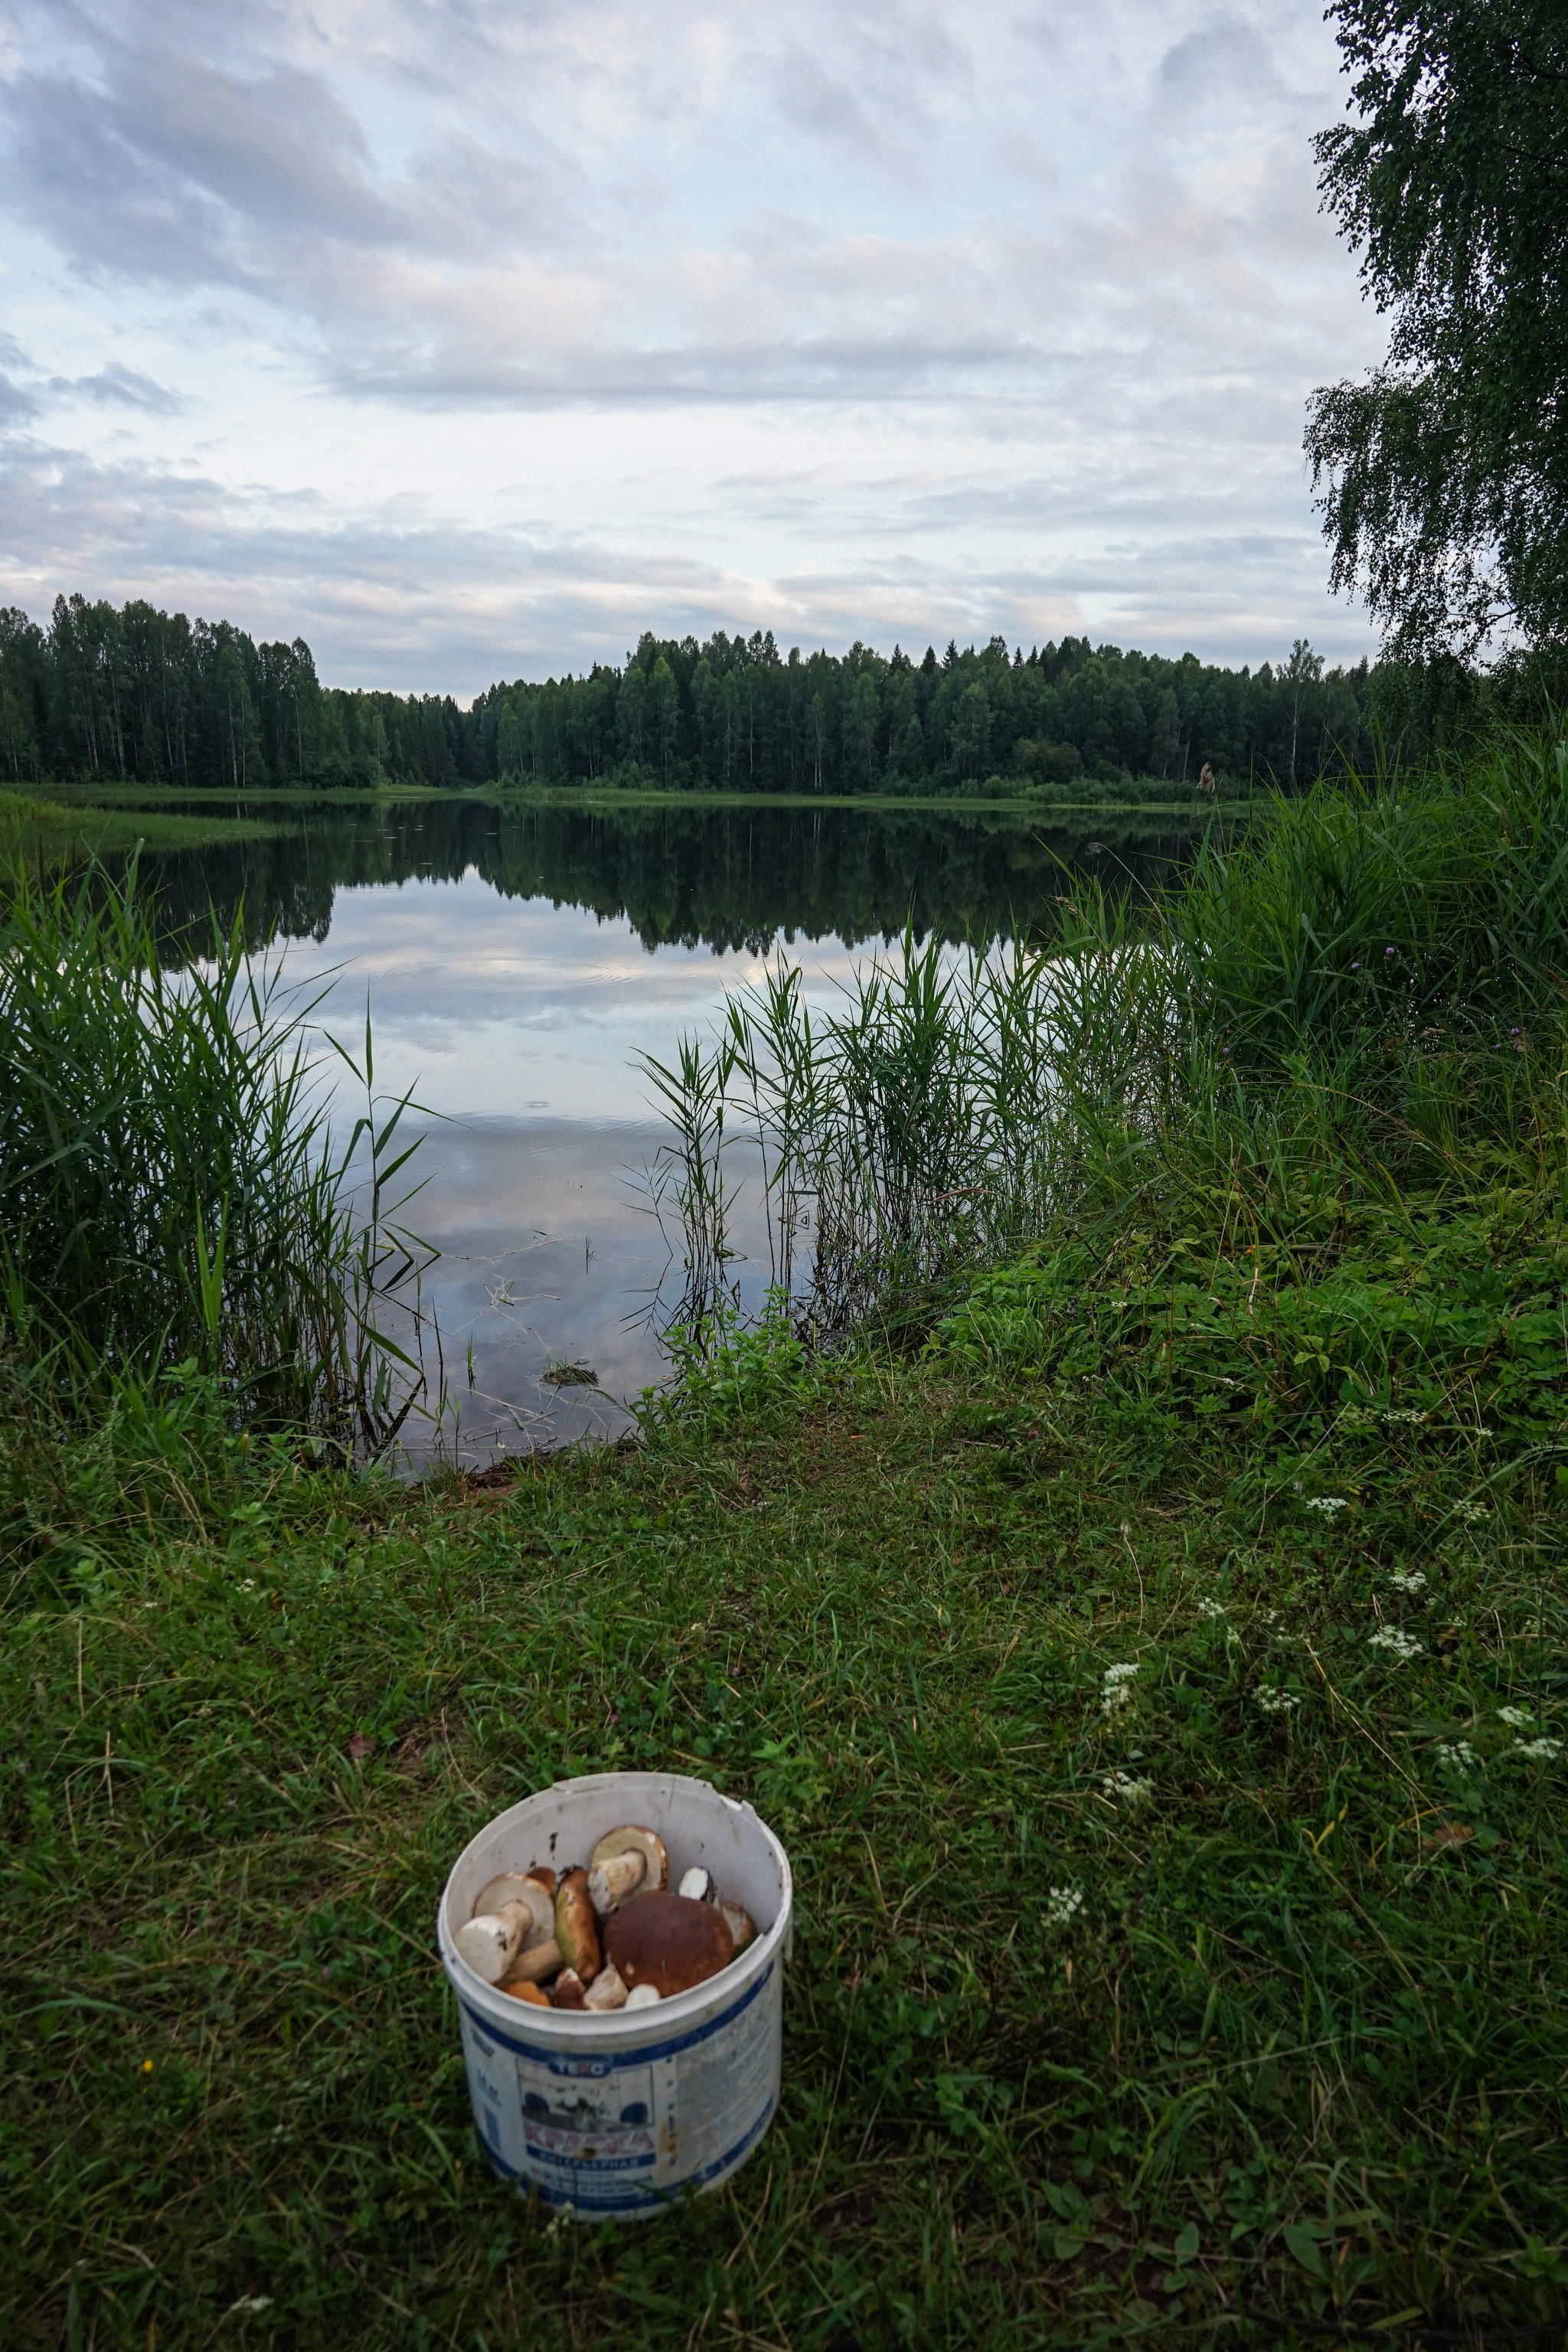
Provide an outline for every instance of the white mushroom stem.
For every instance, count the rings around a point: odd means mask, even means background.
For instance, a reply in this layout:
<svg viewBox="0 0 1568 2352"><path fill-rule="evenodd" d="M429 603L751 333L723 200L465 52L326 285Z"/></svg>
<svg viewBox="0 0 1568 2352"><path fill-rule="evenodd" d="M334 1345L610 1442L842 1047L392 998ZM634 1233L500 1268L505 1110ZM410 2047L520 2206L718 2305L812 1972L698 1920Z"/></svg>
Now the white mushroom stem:
<svg viewBox="0 0 1568 2352"><path fill-rule="evenodd" d="M553 1937L544 1943L519 1952L507 1969L502 1981L507 1985L541 1982L553 1975L563 1966L563 1957L560 1945Z"/></svg>
<svg viewBox="0 0 1568 2352"><path fill-rule="evenodd" d="M627 1989L622 1978L613 1965L605 1965L586 1990L584 2005L589 2010L597 2011L616 2010L626 2006L628 1997Z"/></svg>
<svg viewBox="0 0 1568 2352"><path fill-rule="evenodd" d="M712 1874L704 1865L692 1865L680 1878L677 1892L684 1898L710 1903L716 1899L717 1891Z"/></svg>
<svg viewBox="0 0 1568 2352"><path fill-rule="evenodd" d="M509 1904L497 1913L478 1915L457 1930L454 1939L459 1956L481 1980L489 1984L498 1983L516 1957L529 1926L531 1915L523 1905Z"/></svg>
<svg viewBox="0 0 1568 2352"><path fill-rule="evenodd" d="M626 1997L624 2006L628 2011L644 2009L658 2004L662 1998L657 1988L651 1984L644 1982L633 1988Z"/></svg>
<svg viewBox="0 0 1568 2352"><path fill-rule="evenodd" d="M602 1916L606 1916L641 1885L647 1874L646 1858L640 1851L631 1850L593 1865L588 1874L588 1893L595 1910Z"/></svg>

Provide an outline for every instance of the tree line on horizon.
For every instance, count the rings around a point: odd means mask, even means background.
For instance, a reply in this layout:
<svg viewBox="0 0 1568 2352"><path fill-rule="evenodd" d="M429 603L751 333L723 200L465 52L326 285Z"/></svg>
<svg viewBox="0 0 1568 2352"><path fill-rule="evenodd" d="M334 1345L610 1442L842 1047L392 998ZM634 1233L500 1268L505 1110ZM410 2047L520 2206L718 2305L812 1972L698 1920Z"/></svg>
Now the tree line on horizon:
<svg viewBox="0 0 1568 2352"><path fill-rule="evenodd" d="M120 608L77 595L58 598L47 630L17 609L0 611L0 779L132 782L240 793L277 786L626 783L683 789L848 793L977 792L994 781L1047 790L1150 777L1191 790L1205 765L1225 781L1292 783L1363 751L1374 675L1366 664L1330 670L1304 642L1279 667L1228 668L1185 655L1175 660L1069 637L1026 654L997 636L983 648L885 656L858 643L843 656L778 649L772 633L663 640L647 632L622 667L597 663L586 675L498 683L463 709L451 697L323 687L306 640L258 643L233 625L164 613L140 600Z"/></svg>
<svg viewBox="0 0 1568 2352"><path fill-rule="evenodd" d="M305 639L258 643L232 625L167 614L141 600L119 607L77 595L58 598L47 630L16 608L0 611L0 780L136 782L237 793L279 786L605 784L754 793L979 794L997 786L1061 797L1152 779L1189 793L1207 767L1226 789L1287 788L1365 764L1378 740L1414 746L1493 687L1455 663L1423 671L1387 663L1331 668L1301 640L1281 664L1234 668L1067 638L1025 653L995 636L984 647L883 656L857 642L847 654L781 652L771 632L673 640L645 634L622 667L597 663L585 675L497 683L463 709L451 697L323 687Z"/></svg>

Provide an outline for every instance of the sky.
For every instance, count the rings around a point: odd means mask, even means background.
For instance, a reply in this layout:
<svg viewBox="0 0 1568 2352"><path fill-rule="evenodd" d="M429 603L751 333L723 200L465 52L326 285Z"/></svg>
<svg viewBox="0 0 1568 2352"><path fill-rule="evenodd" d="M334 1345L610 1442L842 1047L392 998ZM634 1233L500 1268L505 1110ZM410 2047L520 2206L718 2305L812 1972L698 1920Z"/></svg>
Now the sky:
<svg viewBox="0 0 1568 2352"><path fill-rule="evenodd" d="M771 628L782 647L1091 638L1229 662L1279 659L1303 635L1332 661L1375 648L1363 612L1327 593L1328 561L1300 450L1307 394L1381 358L1384 331L1318 201L1310 136L1343 114L1347 89L1320 0L1110 0L933 8L891 0L642 6L576 0L0 0L0 598L44 618L58 592L153 602L311 644L324 681L469 696L496 680L619 662L639 635Z"/></svg>

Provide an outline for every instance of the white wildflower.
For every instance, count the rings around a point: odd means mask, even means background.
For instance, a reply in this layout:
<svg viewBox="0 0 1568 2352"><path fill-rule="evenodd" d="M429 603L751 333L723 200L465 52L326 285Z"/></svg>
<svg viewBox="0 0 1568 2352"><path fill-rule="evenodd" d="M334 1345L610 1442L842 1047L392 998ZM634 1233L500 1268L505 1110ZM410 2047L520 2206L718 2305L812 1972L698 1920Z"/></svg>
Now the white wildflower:
<svg viewBox="0 0 1568 2352"><path fill-rule="evenodd" d="M1439 1760L1445 1763L1467 1768L1474 1766L1478 1761L1475 1750L1469 1742L1461 1739L1450 1742L1442 1740L1435 1743L1434 1752Z"/></svg>
<svg viewBox="0 0 1568 2352"><path fill-rule="evenodd" d="M1518 1740L1513 1743L1513 1752L1531 1760L1552 1761L1561 1753L1563 1744L1561 1739L1546 1737L1541 1737L1529 1740Z"/></svg>
<svg viewBox="0 0 1568 2352"><path fill-rule="evenodd" d="M1404 1664L1422 1653L1423 1645L1401 1627L1385 1627L1370 1636L1371 1645L1386 1651L1396 1664Z"/></svg>
<svg viewBox="0 0 1568 2352"><path fill-rule="evenodd" d="M1307 1498L1303 1507L1331 1517L1348 1507L1347 1497L1324 1496Z"/></svg>
<svg viewBox="0 0 1568 2352"><path fill-rule="evenodd" d="M1274 1685L1260 1685L1255 1694L1256 1701L1261 1711L1268 1715L1277 1717L1287 1716L1300 1706L1300 1701L1298 1696Z"/></svg>
<svg viewBox="0 0 1568 2352"><path fill-rule="evenodd" d="M1408 1571L1396 1570L1391 1571L1389 1580L1395 1589L1406 1593L1415 1593L1426 1588L1428 1580L1423 1571L1416 1570Z"/></svg>
<svg viewBox="0 0 1568 2352"><path fill-rule="evenodd" d="M1083 1906L1084 1897L1081 1889L1070 1886L1053 1886L1049 1890L1046 1911L1047 1924L1054 1927L1064 1928L1071 1924Z"/></svg>
<svg viewBox="0 0 1568 2352"><path fill-rule="evenodd" d="M1198 1598L1197 1606L1198 1613L1205 1618L1213 1620L1224 1617L1226 1613L1224 1606L1211 1596L1205 1595Z"/></svg>
<svg viewBox="0 0 1568 2352"><path fill-rule="evenodd" d="M1472 1526L1479 1524L1491 1516L1489 1507L1466 1498L1454 1505L1454 1515L1466 1524Z"/></svg>
<svg viewBox="0 0 1568 2352"><path fill-rule="evenodd" d="M1107 1669L1102 1678L1101 1692L1101 1709L1108 1714L1113 1714L1130 1702L1132 1694L1130 1685L1140 1670L1136 1662L1114 1664Z"/></svg>
<svg viewBox="0 0 1568 2352"><path fill-rule="evenodd" d="M1532 1724L1534 1717L1530 1710L1510 1706L1498 1710L1499 1719L1510 1727L1516 1728Z"/></svg>
<svg viewBox="0 0 1568 2352"><path fill-rule="evenodd" d="M1104 1776L1101 1788L1108 1798L1119 1798L1129 1803L1142 1803L1152 1795L1154 1787L1153 1779L1135 1777L1120 1769L1114 1769Z"/></svg>

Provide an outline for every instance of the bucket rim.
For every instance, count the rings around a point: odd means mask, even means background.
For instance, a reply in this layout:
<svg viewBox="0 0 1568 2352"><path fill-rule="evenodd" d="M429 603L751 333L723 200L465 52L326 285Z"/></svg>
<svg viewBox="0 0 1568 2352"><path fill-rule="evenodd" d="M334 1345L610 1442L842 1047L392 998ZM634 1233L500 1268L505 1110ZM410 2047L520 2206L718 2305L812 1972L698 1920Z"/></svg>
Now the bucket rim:
<svg viewBox="0 0 1568 2352"><path fill-rule="evenodd" d="M473 1833L453 1863L437 1904L437 1944L442 1965L458 2002L509 2035L561 2050L607 2035L628 2045L667 2039L683 2026L704 2019L715 2000L729 2005L762 1979L781 1952L786 1958L793 1923L793 1875L784 1845L747 1800L734 1798L694 1776L666 1772L626 1771L574 1776L550 1783L487 1820ZM642 2011L586 2011L545 2009L517 2001L483 1981L458 1955L448 1922L453 1887L471 1853L500 1825L546 1798L597 1795L635 1789L643 1798L679 1789L715 1801L748 1822L763 1837L780 1874L780 1902L774 1920L716 1976Z"/></svg>

